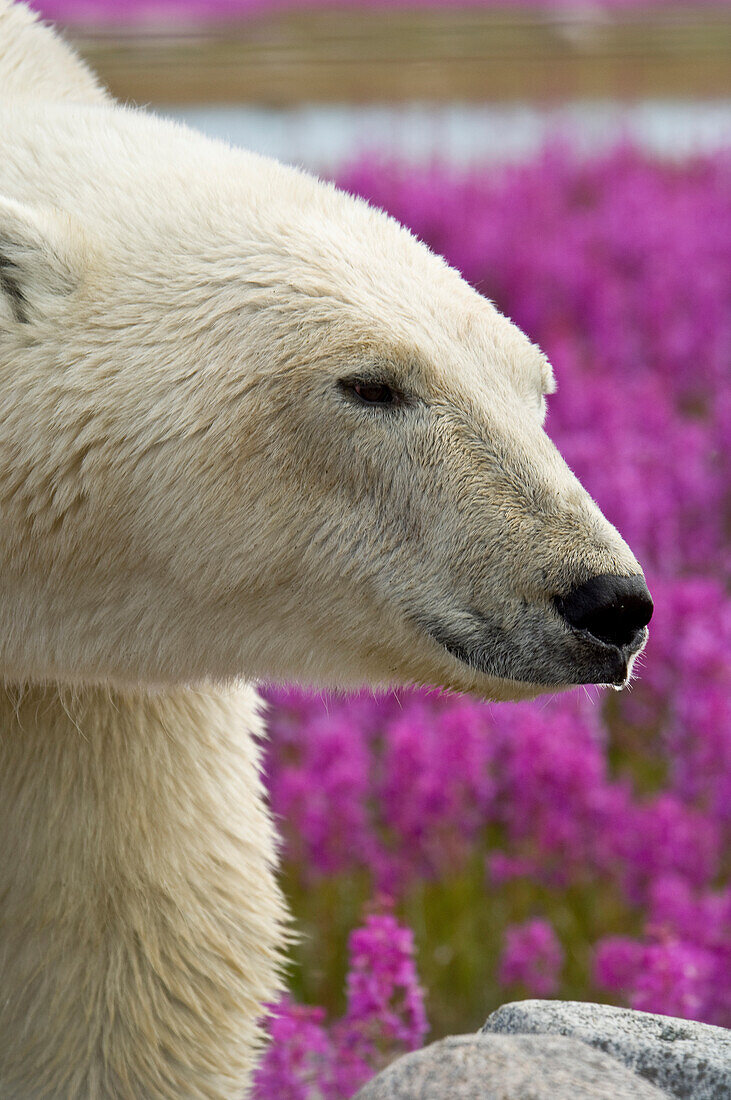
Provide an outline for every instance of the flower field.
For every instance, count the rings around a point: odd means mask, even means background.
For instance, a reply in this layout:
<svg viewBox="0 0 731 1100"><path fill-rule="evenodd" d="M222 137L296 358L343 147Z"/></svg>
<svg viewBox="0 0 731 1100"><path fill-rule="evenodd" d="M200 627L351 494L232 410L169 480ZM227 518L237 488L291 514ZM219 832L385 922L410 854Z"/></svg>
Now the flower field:
<svg viewBox="0 0 731 1100"><path fill-rule="evenodd" d="M475 1029L498 1004L525 995L604 1000L731 1027L731 884L729 861L731 822L731 604L728 593L728 499L731 422L731 157L661 164L627 147L588 162L555 147L525 166L458 174L440 166L421 173L372 160L342 172L340 182L402 219L540 343L554 364L560 389L550 402L547 427L571 465L643 562L656 605L648 647L632 689L618 694L582 690L529 704L492 706L431 691L332 699L288 689L270 689L268 783L284 843L284 881L302 940L293 948L292 997L278 1007L257 1086L257 1100L344 1100L393 1056L442 1034Z"/></svg>

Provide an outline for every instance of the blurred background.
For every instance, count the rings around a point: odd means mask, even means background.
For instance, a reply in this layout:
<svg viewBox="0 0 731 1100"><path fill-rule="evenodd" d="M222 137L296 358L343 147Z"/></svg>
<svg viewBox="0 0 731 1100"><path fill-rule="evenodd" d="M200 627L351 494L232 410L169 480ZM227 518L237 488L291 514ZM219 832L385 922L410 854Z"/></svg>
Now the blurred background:
<svg viewBox="0 0 731 1100"><path fill-rule="evenodd" d="M605 146L621 135L630 135L652 150L673 154L714 149L730 141L731 19L727 0L703 0L678 5L657 0L395 0L35 0L47 17L64 24L115 95L189 119L202 129L271 155L326 171L369 149L419 162L436 158L458 163L514 161L535 151L548 135L568 132L586 150Z"/></svg>
<svg viewBox="0 0 731 1100"><path fill-rule="evenodd" d="M550 354L559 382L546 425L570 463L644 564L657 609L639 679L624 693L579 692L530 704L495 707L428 692L342 699L270 687L267 780L283 838L284 882L302 938L292 949L291 991L269 1024L274 1038L259 1074L258 1100L343 1100L392 1056L443 1034L476 1029L498 1004L524 995L602 1000L731 1026L731 720L731 603L728 590L731 331L731 6L724 0L669 3L664 0L432 0L288 0L34 0L45 16L61 23L113 93L227 140L311 168L394 213L516 321Z"/></svg>

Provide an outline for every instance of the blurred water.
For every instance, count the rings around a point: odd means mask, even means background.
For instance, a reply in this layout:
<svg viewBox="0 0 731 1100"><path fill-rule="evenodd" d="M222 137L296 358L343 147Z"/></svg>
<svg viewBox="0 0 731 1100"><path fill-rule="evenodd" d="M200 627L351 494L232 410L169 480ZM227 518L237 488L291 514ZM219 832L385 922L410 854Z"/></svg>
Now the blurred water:
<svg viewBox="0 0 731 1100"><path fill-rule="evenodd" d="M261 108L242 105L159 108L160 113L186 122L212 136L290 162L324 171L371 153L421 163L438 159L458 166L478 162L505 162L526 159L549 138L570 138L573 146L592 153L626 138L662 156L679 157L731 147L731 99L707 102L648 100L630 106L611 101L570 103L553 109L529 105L406 104L393 106L305 105L290 109Z"/></svg>

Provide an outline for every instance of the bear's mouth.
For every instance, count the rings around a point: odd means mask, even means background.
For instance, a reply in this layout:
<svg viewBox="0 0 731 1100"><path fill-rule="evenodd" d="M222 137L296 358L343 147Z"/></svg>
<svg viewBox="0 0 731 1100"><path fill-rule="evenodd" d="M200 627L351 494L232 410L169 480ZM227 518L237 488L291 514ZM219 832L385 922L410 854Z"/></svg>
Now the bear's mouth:
<svg viewBox="0 0 731 1100"><path fill-rule="evenodd" d="M615 646L600 640L585 630L566 627L553 617L546 623L544 611L529 616L518 637L487 617L473 611L461 615L459 627L451 626L439 619L419 618L416 624L456 661L476 672L495 678L515 681L543 687L563 687L585 685L624 687L629 681L634 660L644 646L648 636L647 627L642 630L630 644Z"/></svg>

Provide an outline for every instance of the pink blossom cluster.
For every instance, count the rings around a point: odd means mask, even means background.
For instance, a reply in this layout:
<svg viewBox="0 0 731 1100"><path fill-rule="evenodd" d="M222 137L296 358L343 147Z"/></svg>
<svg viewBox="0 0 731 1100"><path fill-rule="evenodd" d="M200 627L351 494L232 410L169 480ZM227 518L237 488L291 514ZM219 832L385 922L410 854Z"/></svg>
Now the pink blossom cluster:
<svg viewBox="0 0 731 1100"><path fill-rule="evenodd" d="M731 1023L731 984L728 979L731 968L731 891L728 887L715 891L695 891L682 875L661 875L651 884L646 913L646 934L642 941L620 936L607 936L598 945L594 960L596 975L601 986L629 1000L634 1008L683 1017L705 1019L727 1026Z"/></svg>
<svg viewBox="0 0 731 1100"><path fill-rule="evenodd" d="M584 995L731 1027L731 884L728 854L731 837L731 604L727 587L731 434L731 157L662 164L626 147L589 162L556 147L523 167L460 174L438 166L425 173L369 160L342 173L341 183L390 211L457 267L544 347L554 363L560 390L550 401L548 427L567 459L644 563L657 607L638 681L623 695L579 692L529 704L491 706L437 692L326 698L280 689L270 691L268 774L272 803L285 837L288 882L311 896L330 883L370 882L373 893L386 890L404 912L414 896L427 898L431 884L463 889L466 876L494 918L500 945L494 968L501 995ZM393 973L386 942L347 977L352 1017L383 1031L394 1052L413 1043L416 1031L399 1031L382 993L378 959ZM587 907L588 961L583 986L567 985L575 958L572 905ZM333 1038L340 1033L307 1010L300 1028L290 1007L287 1026L305 1046L303 1027Z"/></svg>
<svg viewBox="0 0 731 1100"><path fill-rule="evenodd" d="M271 1042L256 1073L254 1100L345 1100L398 1053L419 1048L427 1032L423 995L415 970L413 936L410 930L399 925L391 912L375 912L350 937L346 1012L342 1018L327 1026L323 1009L296 1005L287 997L274 1008L270 1024Z"/></svg>
<svg viewBox="0 0 731 1100"><path fill-rule="evenodd" d="M288 840L288 855L312 884L322 876L366 868L377 888L398 896L414 878L444 877L464 866L488 826L497 826L506 843L487 859L490 879L498 884L514 874L531 875L559 888L578 876L604 874L621 878L629 898L645 899L647 885L660 873L680 873L699 886L713 880L718 869L723 829L719 816L679 794L671 775L664 789L642 799L625 778L612 776L606 754L607 733L594 697L568 695L543 704L487 706L471 700L444 695L404 694L388 699L360 699L353 711L347 699L330 700L325 718L299 726L300 743L295 751L290 739L281 758L280 721L296 725L292 694L272 693L270 790L274 811L281 820ZM719 779L715 773L705 778L704 797Z"/></svg>
<svg viewBox="0 0 731 1100"><path fill-rule="evenodd" d="M556 993L564 954L563 949L550 922L541 918L536 918L509 927L506 932L504 949L499 970L500 979L507 987L520 984L537 996L546 997Z"/></svg>

